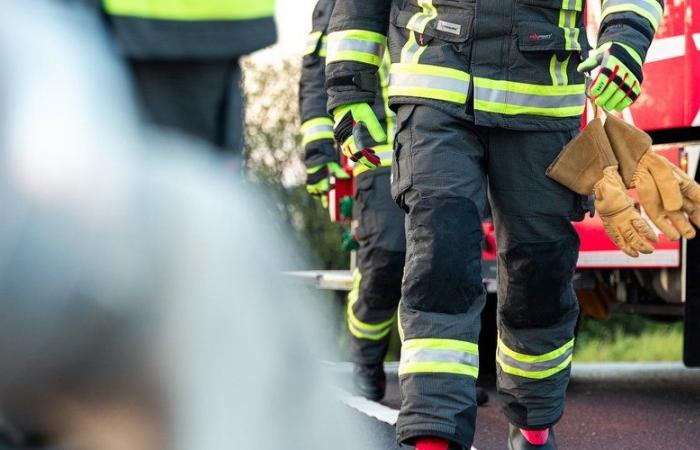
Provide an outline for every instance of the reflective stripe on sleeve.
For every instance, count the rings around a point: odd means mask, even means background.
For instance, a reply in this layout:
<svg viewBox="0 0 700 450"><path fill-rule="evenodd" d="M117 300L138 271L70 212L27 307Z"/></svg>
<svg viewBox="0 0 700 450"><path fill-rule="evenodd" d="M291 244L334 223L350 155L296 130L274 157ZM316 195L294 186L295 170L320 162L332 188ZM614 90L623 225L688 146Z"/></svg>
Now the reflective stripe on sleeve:
<svg viewBox="0 0 700 450"><path fill-rule="evenodd" d="M558 86L549 86L474 77L474 100L475 110L510 115L524 114L555 117L571 117L583 114L585 99L585 84Z"/></svg>
<svg viewBox="0 0 700 450"><path fill-rule="evenodd" d="M610 14L625 12L632 12L648 20L651 24L654 30L656 31L663 16L663 8L659 2L655 0L604 0L601 21Z"/></svg>
<svg viewBox="0 0 700 450"><path fill-rule="evenodd" d="M398 96L415 97L447 101L461 104L466 103L470 81L470 76L466 72L449 68L431 65L398 63L392 65L390 71L389 96L394 97Z"/></svg>
<svg viewBox="0 0 700 450"><path fill-rule="evenodd" d="M347 61L360 62L373 65L378 67L381 65L386 41L386 37L379 33L362 30L347 30L330 33L328 37L327 63L342 61Z"/></svg>
<svg viewBox="0 0 700 450"><path fill-rule="evenodd" d="M422 338L404 340L401 351L401 359L399 369L399 375L422 373L445 373L463 375L477 378L479 368L478 345L470 342L450 339Z"/></svg>
<svg viewBox="0 0 700 450"><path fill-rule="evenodd" d="M528 355L517 352L507 347L499 337L496 359L503 372L513 375L533 379L542 379L550 377L566 369L570 366L573 357L574 339L572 339L562 346L548 353L541 355Z"/></svg>
<svg viewBox="0 0 700 450"><path fill-rule="evenodd" d="M304 56L310 55L314 53L317 49L319 40L323 37L323 33L319 31L320 32L313 32L308 35L306 41L304 52Z"/></svg>
<svg viewBox="0 0 700 450"><path fill-rule="evenodd" d="M356 268L353 273L353 288L348 296L347 316L349 332L358 339L375 340L379 340L390 334L394 321L394 317L384 322L377 324L370 324L363 322L356 317L353 308L359 299L359 294L361 279L362 277L360 271Z"/></svg>
<svg viewBox="0 0 700 450"><path fill-rule="evenodd" d="M140 0L103 0L104 10L111 15L136 17L150 19L177 20L193 21L198 20L238 20L253 19L273 16L275 9L275 0L257 0L253 1L243 0L191 1L157 0L144 1Z"/></svg>
<svg viewBox="0 0 700 450"><path fill-rule="evenodd" d="M301 126L301 130L303 137L302 144L305 145L318 140L327 139L334 139L333 126L333 120L327 117L318 117L305 121Z"/></svg>
<svg viewBox="0 0 700 450"><path fill-rule="evenodd" d="M319 56L326 59L327 55L328 41L328 37L329 36L325 35L321 37L321 45L319 51Z"/></svg>

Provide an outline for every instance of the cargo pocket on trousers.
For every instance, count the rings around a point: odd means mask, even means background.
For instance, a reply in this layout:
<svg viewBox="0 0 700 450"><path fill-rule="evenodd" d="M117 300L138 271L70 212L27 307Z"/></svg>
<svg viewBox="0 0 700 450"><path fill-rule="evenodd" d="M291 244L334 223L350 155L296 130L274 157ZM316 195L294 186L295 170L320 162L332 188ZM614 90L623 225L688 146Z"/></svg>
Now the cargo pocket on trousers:
<svg viewBox="0 0 700 450"><path fill-rule="evenodd" d="M404 194L413 185L412 142L412 124L410 120L416 105L403 105L399 107L397 118L397 130L394 145L394 156L392 160L391 187L391 196L400 208L405 209Z"/></svg>

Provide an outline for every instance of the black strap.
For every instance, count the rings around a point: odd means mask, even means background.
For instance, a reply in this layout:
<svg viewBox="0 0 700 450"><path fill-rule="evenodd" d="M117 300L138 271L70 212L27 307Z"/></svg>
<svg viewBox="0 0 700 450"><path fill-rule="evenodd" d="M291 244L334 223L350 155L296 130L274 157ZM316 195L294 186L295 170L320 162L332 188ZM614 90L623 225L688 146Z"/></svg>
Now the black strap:
<svg viewBox="0 0 700 450"><path fill-rule="evenodd" d="M607 67L601 68L601 73L605 75L610 79L612 83L620 87L620 89L626 92L627 97L631 99L634 103L638 97L638 96L626 82L616 73L613 76L613 71Z"/></svg>
<svg viewBox="0 0 700 450"><path fill-rule="evenodd" d="M641 66L629 53L626 49L617 43L613 43L609 50L610 55L615 57L627 67L632 73L636 78L641 85L643 79L643 75Z"/></svg>

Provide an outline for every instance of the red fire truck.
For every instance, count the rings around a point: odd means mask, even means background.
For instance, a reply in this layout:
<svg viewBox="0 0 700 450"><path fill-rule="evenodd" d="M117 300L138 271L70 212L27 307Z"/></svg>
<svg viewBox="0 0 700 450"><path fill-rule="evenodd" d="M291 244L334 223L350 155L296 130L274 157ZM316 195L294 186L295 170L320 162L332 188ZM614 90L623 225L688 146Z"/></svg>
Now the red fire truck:
<svg viewBox="0 0 700 450"><path fill-rule="evenodd" d="M685 320L684 362L688 366L700 366L700 237L690 241L669 241L657 230L659 241L653 254L632 258L619 251L608 238L598 217L594 216L575 224L581 241L576 280L577 291L584 313L600 318L606 316L609 309L622 310L669 320ZM644 71L644 84L642 96L632 107L621 114L623 118L648 132L654 138L655 150L699 180L698 163L700 156L700 0L667 0L664 17L648 55ZM493 225L485 220L483 227L485 236L483 253L484 281L491 298L487 303L486 317L495 310L496 264L496 246ZM343 198L352 194L352 184L340 182L330 196L331 215L334 220L342 220ZM588 5L589 42L594 45L600 16L600 2L590 1ZM325 287L336 289L349 285L348 273L325 273ZM485 324L484 333L492 333L494 327ZM586 120L593 119L588 112Z"/></svg>

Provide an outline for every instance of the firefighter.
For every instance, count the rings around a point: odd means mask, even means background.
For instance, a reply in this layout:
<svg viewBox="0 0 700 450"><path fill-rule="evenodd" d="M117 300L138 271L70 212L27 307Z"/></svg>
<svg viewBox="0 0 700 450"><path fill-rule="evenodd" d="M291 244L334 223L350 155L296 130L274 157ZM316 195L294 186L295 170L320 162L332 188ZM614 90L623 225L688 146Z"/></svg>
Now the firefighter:
<svg viewBox="0 0 700 450"><path fill-rule="evenodd" d="M488 2L428 0L337 0L329 28L327 64L328 107L338 125L354 124L350 130L335 126L341 140L356 128L376 129L378 119L366 105L374 100L383 44L387 39L391 58L389 97L397 116L391 195L406 212L407 255L398 318L404 337L399 371L402 403L397 429L398 442L423 450L469 449L473 441L476 414L475 383L478 372L479 317L485 298L480 273L481 238L480 215L488 196L492 208L498 246L498 394L510 426L509 449L556 449L553 426L561 419L569 377L578 307L572 283L579 242L571 222L584 217L583 197L546 177L545 170L578 131L585 102L586 84L583 71L601 69L588 92L597 104L609 110L623 110L639 97L642 80L641 67L664 10L660 0L609 0L603 4L597 48L590 52L583 23L583 0L507 0Z"/></svg>
<svg viewBox="0 0 700 450"><path fill-rule="evenodd" d="M347 320L351 338L351 350L354 363L354 386L359 394L369 399L378 400L384 396L386 382L383 366L399 300L405 253L404 213L392 200L390 192L390 168L395 127L395 113L388 107L387 96L389 60L386 52L379 73L377 95L372 108L386 133L386 143L374 146L373 150L381 160L379 167L365 165L361 160L354 168L357 186L353 215L358 221L356 235L361 244L358 254L358 266L354 273L353 288L348 298ZM307 191L325 201L330 185L330 176L345 178L346 174L339 164L338 148L334 142L333 121L326 111L328 97L324 88L327 45L327 28L335 0L319 0L313 13L312 28L305 50L300 87L300 103L305 163L307 167ZM477 396L479 405L488 401L488 394L479 387Z"/></svg>
<svg viewBox="0 0 700 450"><path fill-rule="evenodd" d="M353 216L358 222L355 234L360 244L352 289L348 299L347 317L351 340L351 352L354 365L354 385L358 394L373 400L383 399L386 384L383 361L387 351L401 292L401 280L405 255L404 212L394 204L390 194L390 169L395 117L384 100L386 93L388 64L382 64L377 82L376 96L372 103L374 113L381 123L381 130L385 135L384 139L372 148L381 161L375 171L359 161L355 166L354 171L357 190L353 207ZM330 187L329 176L347 177L339 162L339 156L333 133L333 121L326 111L327 95L324 88L327 36L326 32L335 0L319 0L313 12L312 28L305 51L300 86L300 103L305 163L307 167L307 189L310 194L324 199Z"/></svg>
<svg viewBox="0 0 700 450"><path fill-rule="evenodd" d="M243 97L240 85L241 79L240 57L276 42L276 31L273 18L275 0L258 0L251 2L240 0L202 0L194 2L183 0L157 0L146 2L138 0L84 0L101 9L131 70L142 105L149 119L159 125L181 131L205 140L223 150L233 159L239 159L243 146Z"/></svg>

